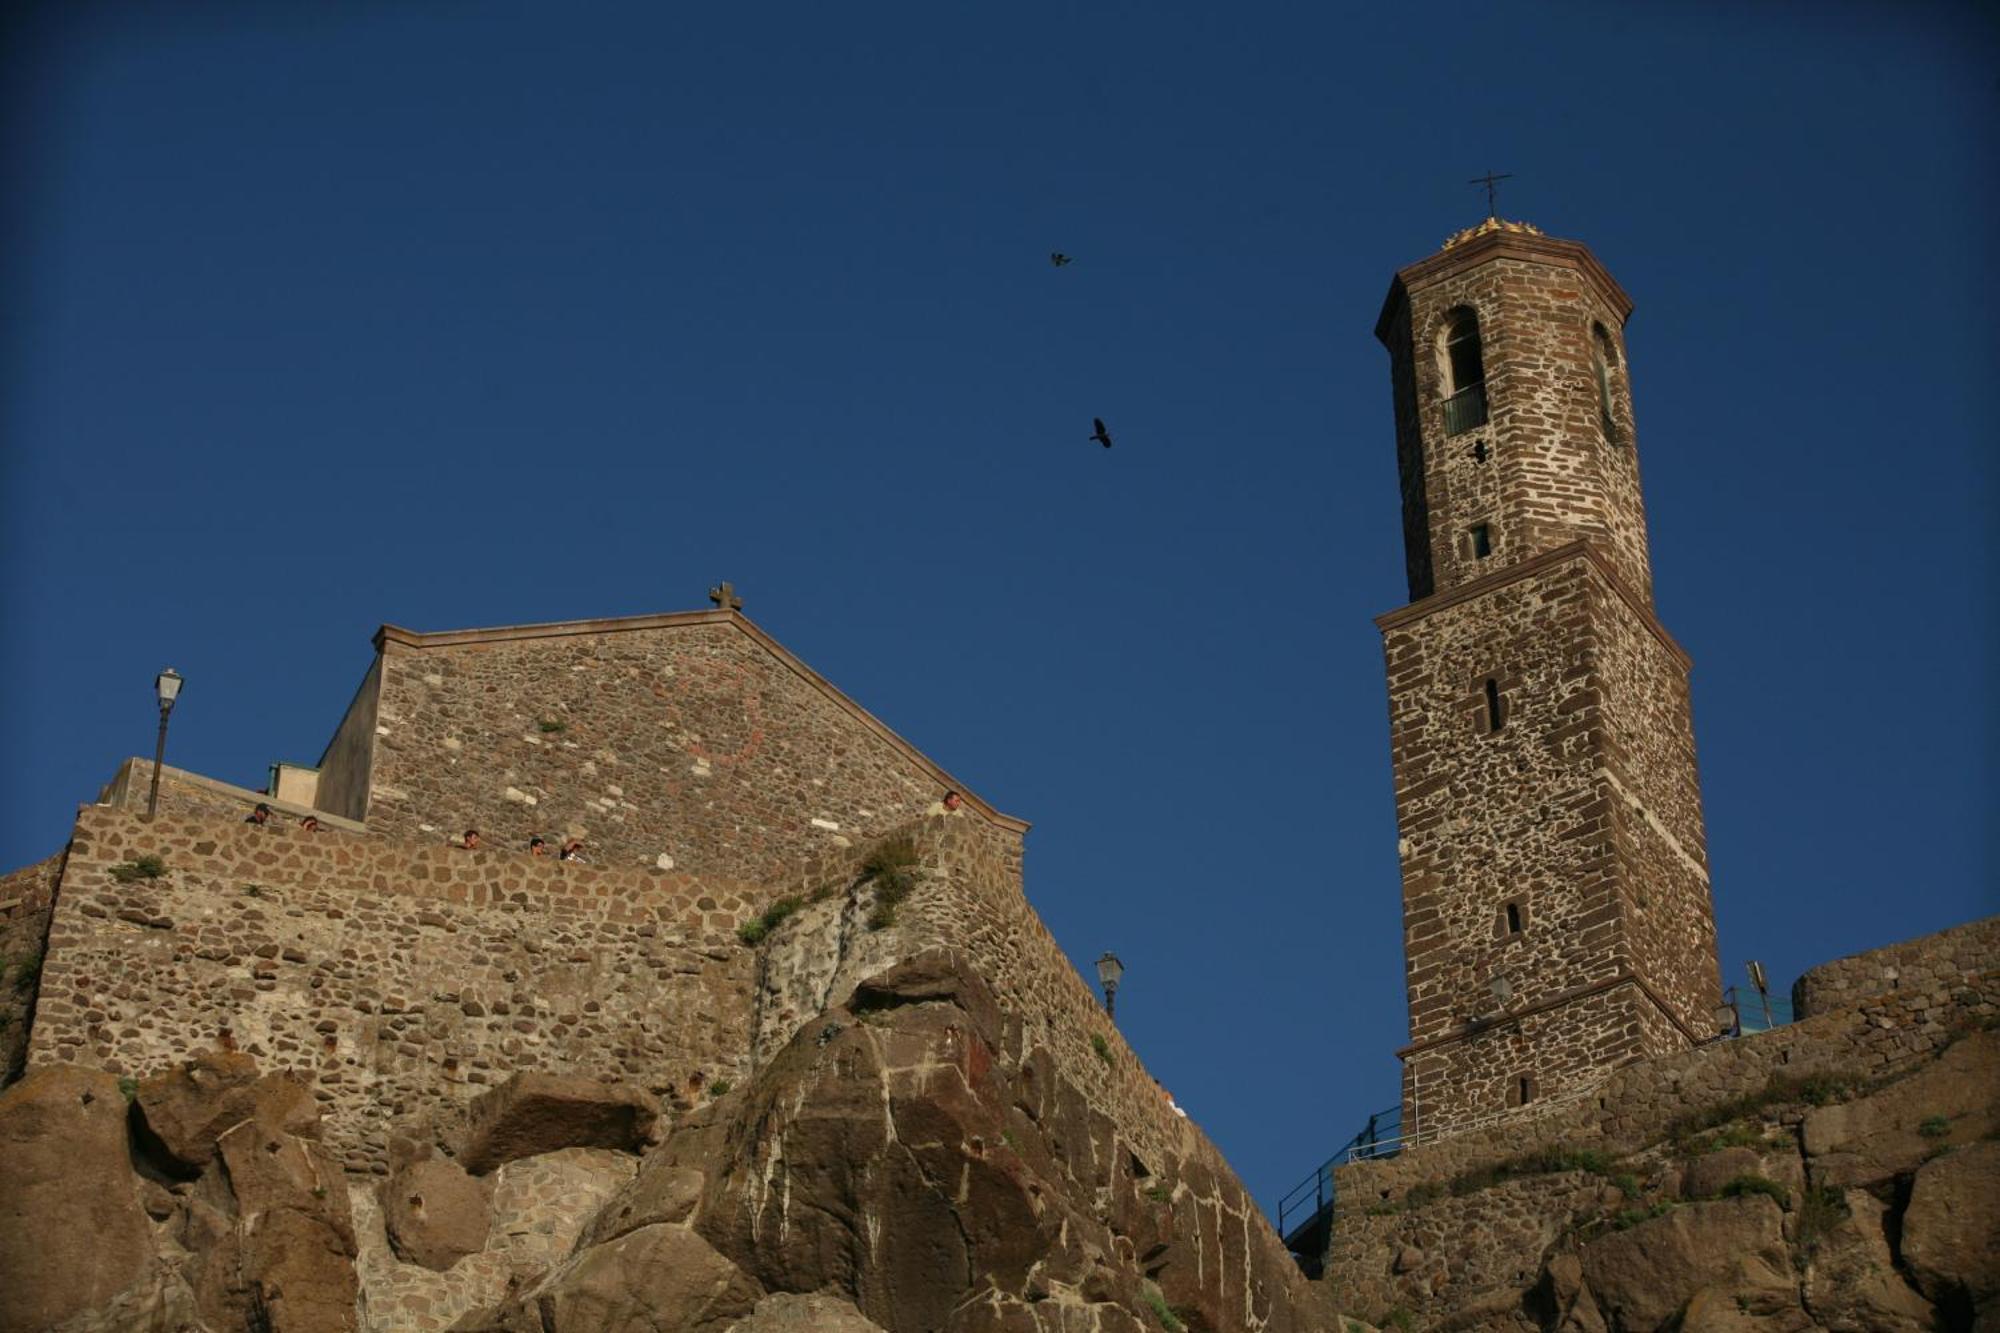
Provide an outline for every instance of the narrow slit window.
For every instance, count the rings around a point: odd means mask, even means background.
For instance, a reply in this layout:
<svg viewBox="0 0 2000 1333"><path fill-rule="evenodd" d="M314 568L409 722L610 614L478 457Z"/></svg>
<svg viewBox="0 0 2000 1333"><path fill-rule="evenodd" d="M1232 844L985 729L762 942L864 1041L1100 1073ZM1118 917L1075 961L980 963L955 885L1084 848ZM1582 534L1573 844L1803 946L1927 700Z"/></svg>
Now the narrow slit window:
<svg viewBox="0 0 2000 1333"><path fill-rule="evenodd" d="M1507 934L1512 935L1521 933L1523 926L1519 903L1509 902L1505 908Z"/></svg>
<svg viewBox="0 0 2000 1333"><path fill-rule="evenodd" d="M1527 1105L1533 1100L1534 1092L1532 1079L1527 1076L1521 1076L1516 1079L1516 1105Z"/></svg>
<svg viewBox="0 0 2000 1333"><path fill-rule="evenodd" d="M1595 380L1601 432L1606 441L1615 441L1616 429L1613 407L1612 372L1616 365L1616 352L1604 327L1595 323L1592 327L1591 348L1592 367Z"/></svg>
<svg viewBox="0 0 2000 1333"><path fill-rule="evenodd" d="M1496 679L1487 677L1483 686L1486 729L1489 734L1500 731L1504 722L1503 705Z"/></svg>
<svg viewBox="0 0 2000 1333"><path fill-rule="evenodd" d="M1471 528L1469 534L1469 542L1471 553L1475 559L1483 560L1489 557L1492 550L1490 529L1488 524L1478 524Z"/></svg>

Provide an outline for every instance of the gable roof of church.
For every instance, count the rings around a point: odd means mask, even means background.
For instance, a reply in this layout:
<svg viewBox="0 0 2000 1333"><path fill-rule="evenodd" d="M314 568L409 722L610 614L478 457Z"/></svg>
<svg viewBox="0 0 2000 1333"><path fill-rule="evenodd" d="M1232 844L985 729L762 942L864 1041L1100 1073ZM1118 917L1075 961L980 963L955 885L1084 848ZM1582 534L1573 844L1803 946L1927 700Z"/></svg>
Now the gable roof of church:
<svg viewBox="0 0 2000 1333"><path fill-rule="evenodd" d="M739 611L720 609L434 632L420 632L384 623L372 639L378 652L387 655L520 640L681 628L690 626L728 624L750 638L809 686L939 782L943 789L958 792L966 805L1000 828L1024 834L1031 824L997 810L805 663Z"/></svg>

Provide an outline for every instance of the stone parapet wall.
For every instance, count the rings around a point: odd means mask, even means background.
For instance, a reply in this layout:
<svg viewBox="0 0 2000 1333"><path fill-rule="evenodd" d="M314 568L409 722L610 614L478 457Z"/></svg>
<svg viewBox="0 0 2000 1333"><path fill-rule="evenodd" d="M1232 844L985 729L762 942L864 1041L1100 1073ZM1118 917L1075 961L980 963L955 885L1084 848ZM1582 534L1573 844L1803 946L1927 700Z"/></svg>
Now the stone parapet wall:
<svg viewBox="0 0 2000 1333"><path fill-rule="evenodd" d="M163 817L198 819L243 819L260 803L271 807L274 823L295 822L310 815L319 820L322 833L355 834L367 832L363 824L316 808L170 766L162 766L158 810ZM141 813L147 809L151 789L152 761L134 756L122 762L112 780L100 791L97 803Z"/></svg>
<svg viewBox="0 0 2000 1333"><path fill-rule="evenodd" d="M1993 916L1904 942L1843 958L1809 969L1793 984L1792 995L1795 1016L1803 1018L1849 1007L1875 995L1898 990L1933 991L1940 983L2000 965L2000 916Z"/></svg>
<svg viewBox="0 0 2000 1333"><path fill-rule="evenodd" d="M765 905L764 889L727 880L560 863L515 853L308 834L293 827L162 817L154 823L113 807L86 807L79 816L53 919L29 1063L69 1060L132 1075L150 1073L205 1045L233 1045L305 1078L322 1104L329 1140L350 1170L385 1170L392 1122L456 1105L518 1070L578 1073L632 1083L684 1105L708 1082L747 1070L753 955L734 938L737 925ZM111 867L146 854L162 858L165 875L118 882Z"/></svg>
<svg viewBox="0 0 2000 1333"><path fill-rule="evenodd" d="M65 854L60 852L36 863L0 877L0 1086L12 1081L20 1072L26 1056L31 1021L40 984L48 926Z"/></svg>

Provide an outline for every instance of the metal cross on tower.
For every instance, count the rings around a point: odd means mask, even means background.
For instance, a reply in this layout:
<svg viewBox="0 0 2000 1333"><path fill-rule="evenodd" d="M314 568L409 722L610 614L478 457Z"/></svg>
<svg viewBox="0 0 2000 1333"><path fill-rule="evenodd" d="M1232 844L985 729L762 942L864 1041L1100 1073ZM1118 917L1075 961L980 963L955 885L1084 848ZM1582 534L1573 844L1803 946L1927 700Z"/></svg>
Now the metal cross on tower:
<svg viewBox="0 0 2000 1333"><path fill-rule="evenodd" d="M1496 187L1499 180L1510 179L1513 173L1495 174L1489 170L1484 176L1467 182L1476 185L1483 185L1487 191L1489 217L1497 218L1496 201Z"/></svg>
<svg viewBox="0 0 2000 1333"><path fill-rule="evenodd" d="M732 584L727 581L723 581L709 591L708 597L718 608L728 610L740 610L743 604L741 598L736 594Z"/></svg>

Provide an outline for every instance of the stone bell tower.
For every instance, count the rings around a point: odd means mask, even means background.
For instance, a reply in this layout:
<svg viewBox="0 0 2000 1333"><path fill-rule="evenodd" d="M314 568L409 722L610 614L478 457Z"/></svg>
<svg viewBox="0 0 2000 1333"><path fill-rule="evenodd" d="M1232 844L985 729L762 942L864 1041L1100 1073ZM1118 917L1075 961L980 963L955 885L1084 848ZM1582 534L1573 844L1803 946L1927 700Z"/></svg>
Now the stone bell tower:
<svg viewBox="0 0 2000 1333"><path fill-rule="evenodd" d="M1713 1034L1720 984L1689 699L1689 659L1654 616L1624 331L1632 302L1584 245L1490 218L1396 275L1375 331L1390 352L1410 604L1377 620L1384 636L1403 891L1410 1044L1402 1050L1404 1132L1430 1136L1587 1089L1621 1063L1680 1050Z"/></svg>

